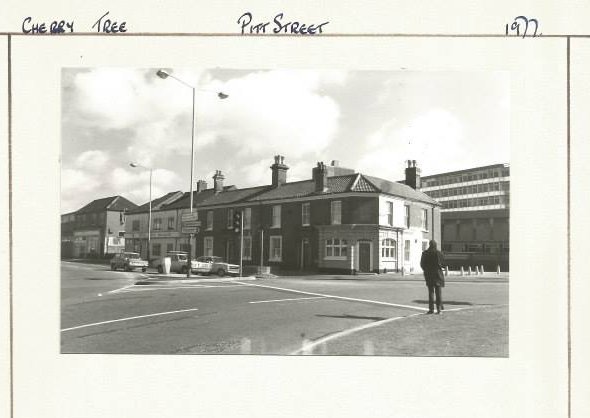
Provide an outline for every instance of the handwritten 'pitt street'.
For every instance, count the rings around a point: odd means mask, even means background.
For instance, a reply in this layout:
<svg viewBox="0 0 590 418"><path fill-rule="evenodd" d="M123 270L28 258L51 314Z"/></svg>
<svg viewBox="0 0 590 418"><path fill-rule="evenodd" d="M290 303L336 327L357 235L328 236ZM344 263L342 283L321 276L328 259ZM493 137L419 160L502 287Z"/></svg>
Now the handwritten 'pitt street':
<svg viewBox="0 0 590 418"><path fill-rule="evenodd" d="M303 23L303 22L285 19L284 14L280 13L275 16L272 21L263 21L253 23L253 17L250 12L246 12L239 17L237 21L241 28L241 35L252 34L286 34L309 35L313 35L322 34L324 27L330 22L328 21L321 23Z"/></svg>

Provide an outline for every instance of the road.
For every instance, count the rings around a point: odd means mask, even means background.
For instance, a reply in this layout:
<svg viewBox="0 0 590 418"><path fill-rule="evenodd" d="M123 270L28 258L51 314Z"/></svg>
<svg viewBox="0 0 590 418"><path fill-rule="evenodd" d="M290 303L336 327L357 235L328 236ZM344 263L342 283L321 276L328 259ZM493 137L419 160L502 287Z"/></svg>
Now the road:
<svg viewBox="0 0 590 418"><path fill-rule="evenodd" d="M147 275L141 273L110 271L107 266L62 262L61 318L61 353L204 354L275 354L433 356L469 356L504 357L508 355L508 284L507 280L468 281L448 281L443 293L446 308L443 315L427 315L427 291L420 277L403 280L384 280L379 276L334 277L328 276L284 277L272 279L238 279L226 281L207 279L189 283L180 281L147 285L134 284Z"/></svg>

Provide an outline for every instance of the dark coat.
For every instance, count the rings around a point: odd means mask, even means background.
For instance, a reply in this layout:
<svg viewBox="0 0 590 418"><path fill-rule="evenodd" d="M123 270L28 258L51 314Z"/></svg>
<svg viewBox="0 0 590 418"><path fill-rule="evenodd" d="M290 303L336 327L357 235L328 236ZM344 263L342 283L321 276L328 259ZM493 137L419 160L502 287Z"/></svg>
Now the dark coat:
<svg viewBox="0 0 590 418"><path fill-rule="evenodd" d="M445 285L444 275L442 270L444 263L444 258L441 252L437 250L429 249L422 252L420 265L423 270L425 279L427 285L435 285L444 287Z"/></svg>

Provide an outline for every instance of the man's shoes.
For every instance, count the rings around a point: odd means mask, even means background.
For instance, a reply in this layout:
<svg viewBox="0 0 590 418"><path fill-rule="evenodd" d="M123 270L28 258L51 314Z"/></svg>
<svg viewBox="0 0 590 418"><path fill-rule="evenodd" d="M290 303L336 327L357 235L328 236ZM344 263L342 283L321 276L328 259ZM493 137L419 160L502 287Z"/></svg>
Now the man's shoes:
<svg viewBox="0 0 590 418"><path fill-rule="evenodd" d="M432 310L428 310L430 311L426 312L426 314L432 314L435 312Z"/></svg>
<svg viewBox="0 0 590 418"><path fill-rule="evenodd" d="M442 313L442 310L439 310L435 313L438 315L442 315L443 311Z"/></svg>

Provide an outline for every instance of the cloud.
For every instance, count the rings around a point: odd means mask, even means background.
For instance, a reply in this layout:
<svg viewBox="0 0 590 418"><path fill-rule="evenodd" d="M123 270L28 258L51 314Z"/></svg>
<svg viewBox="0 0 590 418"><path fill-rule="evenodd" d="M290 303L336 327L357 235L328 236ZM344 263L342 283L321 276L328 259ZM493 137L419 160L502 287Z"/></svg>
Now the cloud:
<svg viewBox="0 0 590 418"><path fill-rule="evenodd" d="M450 112L440 109L431 109L417 115L406 124L401 124L394 119L386 122L368 137L366 154L359 160L358 169L363 172L370 173L389 179L403 179L404 173L405 161L409 159L418 161L419 166L426 167L430 173L434 173L438 170L443 171L448 167L450 161L461 158L460 151L466 149L463 127L459 120Z"/></svg>
<svg viewBox="0 0 590 418"><path fill-rule="evenodd" d="M81 169L84 169L92 171L97 171L102 169L105 167L109 160L108 154L106 152L98 150L90 150L84 152L77 157L74 163L75 166Z"/></svg>

